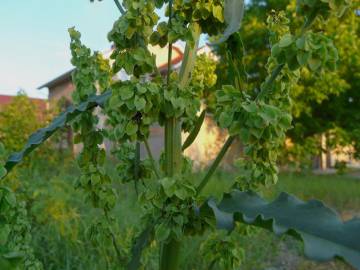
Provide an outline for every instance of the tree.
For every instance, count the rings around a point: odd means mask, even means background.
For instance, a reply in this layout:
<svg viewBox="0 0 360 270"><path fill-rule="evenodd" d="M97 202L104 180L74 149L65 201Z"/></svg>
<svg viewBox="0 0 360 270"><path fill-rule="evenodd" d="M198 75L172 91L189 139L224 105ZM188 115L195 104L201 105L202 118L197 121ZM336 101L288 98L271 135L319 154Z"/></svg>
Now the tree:
<svg viewBox="0 0 360 270"><path fill-rule="evenodd" d="M159 270L179 269L179 259L182 239L202 234L206 230L224 229L233 234L235 223L251 224L269 229L278 234L288 233L302 238L305 244L305 252L310 258L324 261L339 256L360 269L360 220L356 219L343 223L336 214L319 202L312 201L305 203L284 192L275 202L268 203L254 192L258 187L275 184L277 180L277 157L284 142L286 132L292 126L290 89L297 82L303 68L318 72L334 68L337 58L337 52L331 40L320 32L310 29L317 17L325 19L348 7L348 1L302 0L298 1L296 20L302 20L302 26L292 29L292 19L283 12L271 14L266 21L270 32L270 53L265 68L267 74L262 83L254 82L255 91L241 91L243 87L238 65L232 58L237 51L229 49L229 68L232 72L228 85L222 85L215 95L214 115L219 126L228 130L229 136L215 160L199 182L193 173L190 161L183 156L183 150L194 141L204 118L195 116L200 109L201 93L198 89L202 85L192 85L191 80L200 33L210 34L218 43L226 41L240 26L244 10L244 2L237 0L222 1L218 0L200 1L125 0L123 6L115 0L122 15L115 23L108 36L115 48L111 56L113 61L112 65L98 53L92 53L81 41L81 34L73 28L69 29L71 40L72 62L76 68L73 77L76 88L73 97L76 107L70 107L47 127L40 130L32 135L23 150L10 156L1 169L1 176L6 176L14 166L63 126L71 122L76 134L76 143L83 143L83 150L77 161L82 174L76 182L76 187L84 192L90 205L99 210L98 220L94 221L89 231L89 237L99 244L108 247L111 242L113 252L109 257L109 264L115 268L138 269L141 265L142 251L153 243L159 247ZM114 205L119 201L114 181L133 184L140 205L143 210L141 223L136 226L142 230L135 239L130 251L119 244L113 229L124 217L113 216ZM235 180L232 193L225 194L220 201L205 197L203 191L236 137L246 145L245 157L241 163L243 169ZM214 256L208 254L210 268L217 264L231 268L237 267L241 257L241 249L227 236L205 245L203 251L216 249ZM120 156L118 178L113 180L104 168L105 152L100 146L106 136L115 142ZM159 163L153 159L150 146L147 141L150 126L156 122L165 127L165 148ZM169 47L168 74L166 78L162 78L155 65L155 58L146 47L150 44ZM184 60L179 73L171 70L172 43L180 39L186 41ZM97 127L98 117L93 111L99 106L108 117L108 127L104 130ZM123 69L132 76L129 81L112 81L112 75ZM159 22L155 7L160 8L167 5L168 22ZM140 143L145 144L148 154L147 160L140 160ZM187 131L191 134L182 146L181 131ZM155 76L152 80L147 80L149 72Z"/></svg>
<svg viewBox="0 0 360 270"><path fill-rule="evenodd" d="M347 139L347 145L353 145L358 149L359 133L356 104L358 84L359 56L357 52L359 45L359 33L358 14L352 8L344 13L342 17L332 16L325 20L318 20L314 22L314 28L333 38L335 45L338 49L339 59L337 70L330 72L314 73L311 69L302 68L299 83L293 86L291 93L293 102L292 111L294 118L293 122L294 128L289 130L287 134L294 144L293 148L287 153L302 160L308 160L321 150L320 143L313 143L322 133L331 133L335 130L343 129L342 133L334 137L337 143L333 142L333 146ZM271 34L264 23L267 15L279 10L286 10L287 15L293 17L291 28L297 28L300 22L294 17L296 10L296 1L285 0L281 1L255 1L250 2L241 30L238 35L234 35L228 42L227 46L218 49L218 53L224 59L218 67L219 83L226 82L229 77L227 71L226 48L232 48L237 53L233 55L233 60L237 65L242 76L242 89L259 89L259 84L265 77L263 66L270 52L268 39ZM313 155L306 155L309 151ZM289 156L284 159L288 160Z"/></svg>
<svg viewBox="0 0 360 270"><path fill-rule="evenodd" d="M3 108L0 113L0 139L8 151L19 151L23 146L26 142L29 135L38 129L41 125L43 114L33 101L23 94L21 93L13 99L11 103Z"/></svg>

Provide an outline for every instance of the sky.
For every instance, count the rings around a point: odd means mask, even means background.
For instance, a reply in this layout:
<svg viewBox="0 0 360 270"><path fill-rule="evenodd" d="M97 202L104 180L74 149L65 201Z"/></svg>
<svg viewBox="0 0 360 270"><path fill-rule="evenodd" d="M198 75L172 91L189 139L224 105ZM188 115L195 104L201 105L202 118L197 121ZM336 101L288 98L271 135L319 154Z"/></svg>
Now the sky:
<svg viewBox="0 0 360 270"><path fill-rule="evenodd" d="M25 91L30 97L47 98L48 93L47 89L37 90L38 87L73 68L70 62L71 56L69 45L70 41L67 29L74 26L82 33L82 42L92 50L101 51L107 51L111 45L107 39L107 34L111 29L114 22L121 15L113 0L96 1L92 3L88 0L0 0L0 94L7 95L16 95L20 89ZM200 46L205 43L206 37L201 37Z"/></svg>
<svg viewBox="0 0 360 270"><path fill-rule="evenodd" d="M82 42L93 50L104 51L110 48L106 35L111 29L114 21L118 18L120 14L112 0L96 1L92 3L88 0L1 0L0 11L0 94L9 95L15 95L20 89L24 89L30 97L47 98L47 90L37 90L38 87L67 71L71 68L69 44L68 28L74 26L82 33Z"/></svg>

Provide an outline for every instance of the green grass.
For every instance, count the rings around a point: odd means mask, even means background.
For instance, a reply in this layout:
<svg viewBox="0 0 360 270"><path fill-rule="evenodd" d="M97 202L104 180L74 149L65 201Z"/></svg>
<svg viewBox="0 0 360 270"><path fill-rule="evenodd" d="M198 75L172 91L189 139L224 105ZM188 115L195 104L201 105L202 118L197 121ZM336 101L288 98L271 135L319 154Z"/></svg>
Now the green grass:
<svg viewBox="0 0 360 270"><path fill-rule="evenodd" d="M360 179L344 175L317 175L285 174L281 174L278 184L270 189L270 193L277 194L283 191L293 194L304 200L315 199L321 200L330 206L341 212L346 211L360 212Z"/></svg>
<svg viewBox="0 0 360 270"><path fill-rule="evenodd" d="M325 175L303 174L297 174L281 173L277 184L268 189L264 188L259 191L263 193L266 198L273 199L283 191L294 195L303 200L317 199L322 201L329 206L341 212L345 211L360 212L360 179L353 176L341 175ZM203 193L205 195L212 195L216 197L220 197L223 191L230 191L230 188L234 181L235 175L231 173L219 172L212 179L209 184L205 189Z"/></svg>
<svg viewBox="0 0 360 270"><path fill-rule="evenodd" d="M27 182L28 195L31 199L29 206L33 222L33 242L37 257L44 263L45 269L86 269L93 270L107 269L108 261L113 259L113 251L111 245L107 245L105 249L100 249L89 240L88 229L89 225L99 217L99 212L89 209L89 205L85 203L80 191L73 188L73 182L79 173L72 165L65 170L58 170L52 169L30 173L26 169L19 179ZM264 189L260 192L270 200L276 197L281 191L285 191L305 200L316 198L342 213L346 213L346 219L352 215L360 213L360 180L349 176L329 175L281 174L277 185L269 189ZM250 236L237 236L237 242L244 248L246 255L241 270L283 269L287 270L291 269L298 270L312 269L316 270L329 269L347 270L352 268L341 262L322 264L312 263L302 257L302 244L287 236L279 238L262 229L253 230ZM114 213L118 224L114 229L120 242L126 243L137 233L128 229L140 223L141 210L137 203L133 184L122 185L116 181L115 186L119 193L119 202ZM208 264L199 254L200 244L207 238L206 234L185 239L182 251L182 269L207 269ZM223 191L229 191L236 175L228 172L217 172L204 191L203 195L213 195L220 198ZM156 269L158 262L158 246L154 243L151 250L146 251L145 259L148 270ZM78 214L78 218L72 218L68 216L73 210ZM200 181L201 175L193 177Z"/></svg>

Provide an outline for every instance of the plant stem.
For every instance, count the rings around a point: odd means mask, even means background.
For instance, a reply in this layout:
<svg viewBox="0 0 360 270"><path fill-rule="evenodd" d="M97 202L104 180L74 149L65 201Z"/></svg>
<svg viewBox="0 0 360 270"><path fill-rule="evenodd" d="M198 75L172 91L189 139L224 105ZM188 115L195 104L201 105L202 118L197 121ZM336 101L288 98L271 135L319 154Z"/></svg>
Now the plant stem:
<svg viewBox="0 0 360 270"><path fill-rule="evenodd" d="M180 257L179 255L181 246L181 242L173 239L171 239L169 243L163 244L161 247L161 251L160 270L174 270L178 269L179 261Z"/></svg>
<svg viewBox="0 0 360 270"><path fill-rule="evenodd" d="M170 78L172 66L172 43L169 43L168 50L168 56L167 73L167 86L169 89L170 83ZM170 0L169 3L169 16L168 25L168 29L171 29L172 25L172 10L173 0Z"/></svg>
<svg viewBox="0 0 360 270"><path fill-rule="evenodd" d="M179 82L180 88L186 87L189 82L190 82L192 69L195 63L196 57L199 41L201 30L200 26L196 23L194 23L193 26L192 32L194 44L189 44L191 43L187 42L185 49L182 66L181 67L179 75Z"/></svg>
<svg viewBox="0 0 360 270"><path fill-rule="evenodd" d="M139 175L140 157L140 144L137 140L136 144L135 155L135 159L134 170L135 182L134 180L136 194L138 195L138 185Z"/></svg>
<svg viewBox="0 0 360 270"><path fill-rule="evenodd" d="M158 168L156 165L156 163L153 157L151 149L147 140L145 139L144 141L145 147L147 151L149 158L155 173L158 179L162 178L160 176L160 174Z"/></svg>
<svg viewBox="0 0 360 270"><path fill-rule="evenodd" d="M181 121L173 117L166 120L165 125L165 174L170 177L177 173L181 172L182 155L181 132ZM187 42L179 77L179 83L181 89L189 83L193 66L195 62L199 38L201 30L199 25L195 24L193 28L193 37L196 44L192 46ZM160 270L175 270L179 269L179 259L181 243L175 239L169 239L168 243L162 243L160 251ZM172 47L169 43L168 63L167 86L169 91L170 86L171 58ZM172 6L172 0L169 1L169 26L171 26Z"/></svg>
<svg viewBox="0 0 360 270"><path fill-rule="evenodd" d="M181 124L179 120L173 117L170 117L165 122L165 175L170 177L177 173L181 171L182 154L181 147ZM179 267L179 258L180 242L172 238L167 243L161 243L160 254L160 270L177 270ZM168 57L168 62L167 87L170 91L170 84L172 49L172 45L170 42L169 46ZM171 0L169 2L169 20L168 24L169 28L171 27L172 11L172 5L173 1Z"/></svg>
<svg viewBox="0 0 360 270"><path fill-rule="evenodd" d="M181 170L181 160L182 156L181 145L181 126L180 122L175 118L171 118L166 120L165 127L165 174L168 176L172 176Z"/></svg>
<svg viewBox="0 0 360 270"><path fill-rule="evenodd" d="M278 76L285 65L286 64L280 64L274 69L270 77L266 80L262 89L258 96L256 97L256 101L260 100L265 97L268 93L270 89L271 86L277 77Z"/></svg>
<svg viewBox="0 0 360 270"><path fill-rule="evenodd" d="M121 14L124 15L125 13L125 11L118 0L114 0L115 3Z"/></svg>
<svg viewBox="0 0 360 270"><path fill-rule="evenodd" d="M107 210L104 209L104 213L109 226L109 231L112 239L112 243L114 248L117 255L118 260L121 266L124 262L124 260L122 256L121 255L120 249L117 244L115 235L111 228L111 222L109 217L108 214Z"/></svg>
<svg viewBox="0 0 360 270"><path fill-rule="evenodd" d="M211 166L207 173L201 182L197 189L197 194L200 194L204 187L207 185L213 174L216 170L220 163L230 147L233 142L235 138L235 136L230 136L225 143L214 161Z"/></svg>

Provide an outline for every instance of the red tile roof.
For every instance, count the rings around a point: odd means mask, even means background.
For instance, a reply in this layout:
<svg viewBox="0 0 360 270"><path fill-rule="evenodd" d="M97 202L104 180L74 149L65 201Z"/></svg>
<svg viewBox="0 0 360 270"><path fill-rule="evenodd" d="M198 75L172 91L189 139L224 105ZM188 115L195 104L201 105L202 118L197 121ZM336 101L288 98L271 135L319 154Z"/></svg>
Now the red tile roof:
<svg viewBox="0 0 360 270"><path fill-rule="evenodd" d="M43 111L45 111L47 108L47 100L40 99L36 98L29 98L31 101ZM10 104L15 96L3 95L0 94L0 107Z"/></svg>

